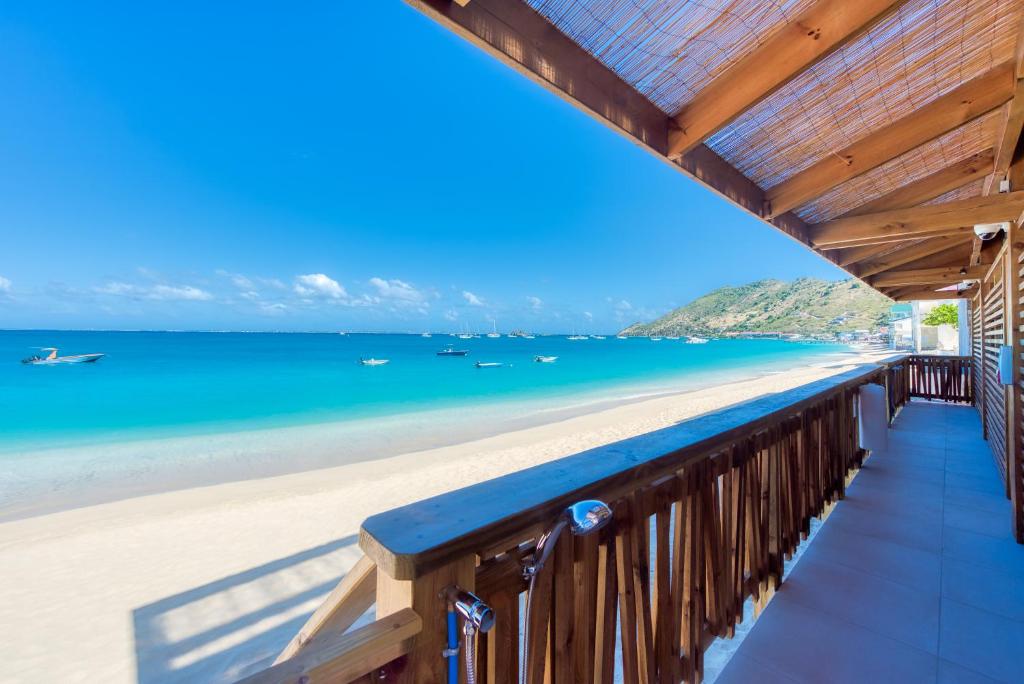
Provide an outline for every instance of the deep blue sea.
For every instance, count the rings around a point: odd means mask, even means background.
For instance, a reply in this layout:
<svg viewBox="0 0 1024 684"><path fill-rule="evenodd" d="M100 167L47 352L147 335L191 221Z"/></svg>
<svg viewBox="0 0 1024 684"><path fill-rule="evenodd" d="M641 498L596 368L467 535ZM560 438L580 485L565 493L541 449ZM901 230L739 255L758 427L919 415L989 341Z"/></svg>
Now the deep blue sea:
<svg viewBox="0 0 1024 684"><path fill-rule="evenodd" d="M522 400L546 400L555 405L599 395L654 388L671 390L791 367L846 351L844 346L773 341L715 340L703 345L689 345L680 340L635 338L574 341L561 337L459 339L446 335L354 334L0 331L0 454L51 447L313 424ZM22 365L19 360L49 346L59 347L61 355L100 352L108 355L95 364L40 366ZM437 357L434 352L450 344L471 350L468 357ZM389 364L370 368L357 363L360 357L387 358ZM537 354L558 356L557 363L545 364L532 361ZM502 368L476 369L476 361L505 363Z"/></svg>

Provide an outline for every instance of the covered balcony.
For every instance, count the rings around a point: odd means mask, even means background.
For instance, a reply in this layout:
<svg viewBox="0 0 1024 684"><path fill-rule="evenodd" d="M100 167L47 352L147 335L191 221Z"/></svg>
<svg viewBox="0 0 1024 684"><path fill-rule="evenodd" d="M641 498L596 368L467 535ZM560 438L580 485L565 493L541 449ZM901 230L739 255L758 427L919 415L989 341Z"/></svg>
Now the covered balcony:
<svg viewBox="0 0 1024 684"><path fill-rule="evenodd" d="M361 528L362 559L270 667L246 682L388 681L583 682L860 682L1024 682L1024 488L1020 321L1024 199L1024 76L1023 3L1018 0L810 0L715 3L640 0L409 0L412 6L719 195L895 300L962 299L968 301L971 350L960 357L899 356L667 428L373 516ZM589 526L565 513L580 500L599 500L611 514L610 523L594 512ZM372 608L375 621L352 628ZM454 627L473 627L460 638Z"/></svg>

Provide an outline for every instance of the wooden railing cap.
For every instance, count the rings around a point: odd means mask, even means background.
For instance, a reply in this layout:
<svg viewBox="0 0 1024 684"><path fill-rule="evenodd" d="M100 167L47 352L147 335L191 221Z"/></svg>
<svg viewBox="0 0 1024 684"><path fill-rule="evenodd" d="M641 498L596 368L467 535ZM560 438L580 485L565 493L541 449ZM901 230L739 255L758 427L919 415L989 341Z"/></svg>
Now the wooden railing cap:
<svg viewBox="0 0 1024 684"><path fill-rule="evenodd" d="M379 569L394 579L410 580L459 557L479 551L532 527L549 523L565 506L579 499L598 497L613 499L744 438L839 391L864 384L885 369L883 364L865 364L843 373L696 417L675 425L539 465L371 516L362 525L359 544L364 552L377 563Z"/></svg>

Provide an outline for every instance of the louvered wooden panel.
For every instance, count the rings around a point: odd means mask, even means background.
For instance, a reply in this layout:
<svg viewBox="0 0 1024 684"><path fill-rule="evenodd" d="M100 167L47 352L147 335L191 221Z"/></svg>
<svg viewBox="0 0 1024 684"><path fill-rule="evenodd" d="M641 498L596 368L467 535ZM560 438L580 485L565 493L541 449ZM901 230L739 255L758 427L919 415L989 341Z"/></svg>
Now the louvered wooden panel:
<svg viewBox="0 0 1024 684"><path fill-rule="evenodd" d="M1002 477L1006 479L1006 408L1005 391L998 379L998 359L999 349L1005 339L1004 323L1005 299L1003 269L997 267L986 281L983 293L983 325L982 334L983 340L984 372L980 382L985 394L983 408L985 416L986 434L997 466Z"/></svg>

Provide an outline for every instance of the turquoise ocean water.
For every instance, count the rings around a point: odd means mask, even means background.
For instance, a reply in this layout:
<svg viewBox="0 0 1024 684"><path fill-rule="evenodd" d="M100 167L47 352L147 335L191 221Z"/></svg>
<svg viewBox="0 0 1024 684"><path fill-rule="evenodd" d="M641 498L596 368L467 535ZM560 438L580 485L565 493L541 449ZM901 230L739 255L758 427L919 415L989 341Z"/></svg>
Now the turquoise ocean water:
<svg viewBox="0 0 1024 684"><path fill-rule="evenodd" d="M567 417L596 405L627 401L654 394L681 391L842 358L848 350L844 346L744 340L715 340L703 345L687 345L681 340L615 339L572 341L562 336L460 340L446 335L348 334L0 331L0 520L147 493L288 473L368 460L465 441ZM62 354L104 352L107 356L94 364L43 366L22 365L19 360L47 346L59 347ZM437 357L435 352L448 344L471 350L468 357ZM388 365L372 367L358 365L359 357L387 358ZM537 354L560 357L553 365L533 362ZM476 361L504 363L502 368L476 369Z"/></svg>
<svg viewBox="0 0 1024 684"><path fill-rule="evenodd" d="M0 452L97 442L320 423L520 399L571 400L613 388L666 387L689 380L780 369L847 350L839 345L802 344L777 341L717 340L704 345L688 345L676 340L618 339L571 341L562 336L460 340L446 335L298 334L0 331ZM44 346L58 346L63 354L103 352L108 356L93 365L24 366L18 361ZM436 357L435 352L449 344L470 350L469 357ZM365 367L356 363L360 357L389 358L387 366ZM553 365L532 362L537 354L559 356ZM503 362L503 368L475 369L475 361Z"/></svg>

